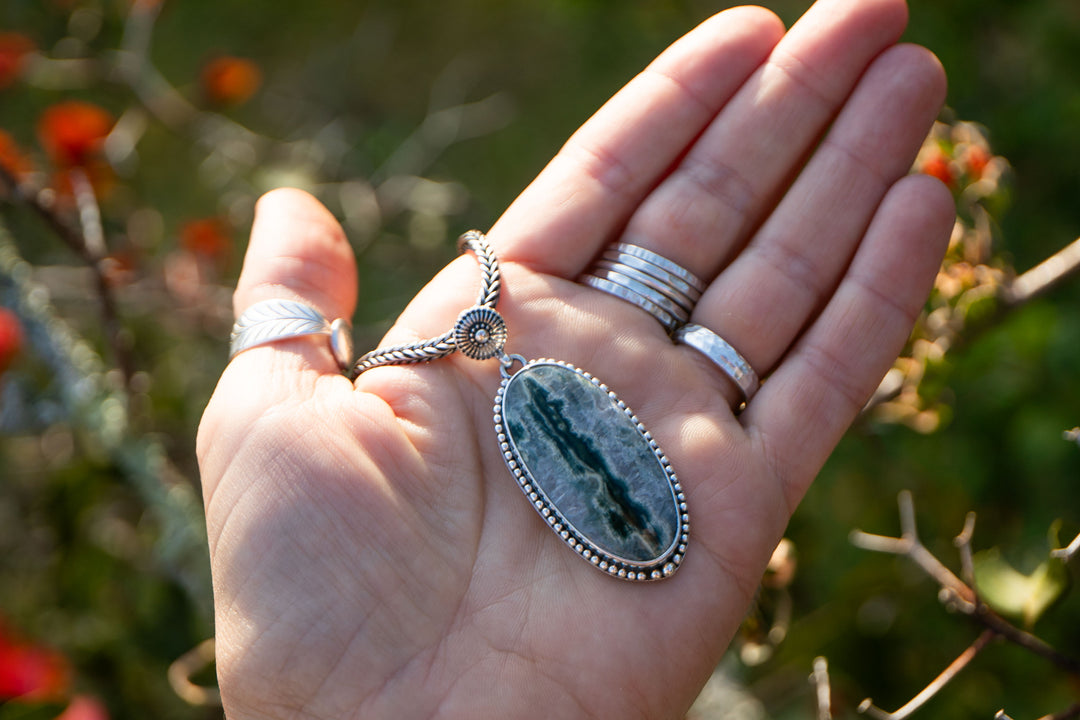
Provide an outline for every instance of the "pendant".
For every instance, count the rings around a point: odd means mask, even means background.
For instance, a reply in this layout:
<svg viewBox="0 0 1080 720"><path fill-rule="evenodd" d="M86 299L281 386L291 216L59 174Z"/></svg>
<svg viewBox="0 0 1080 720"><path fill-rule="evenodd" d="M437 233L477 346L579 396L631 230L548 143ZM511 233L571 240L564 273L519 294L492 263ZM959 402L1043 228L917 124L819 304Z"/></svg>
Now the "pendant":
<svg viewBox="0 0 1080 720"><path fill-rule="evenodd" d="M519 356L503 356L503 377L494 406L495 428L505 462L527 498L551 528L567 545L601 571L627 580L657 580L671 575L682 562L688 538L688 519L683 491L663 451L625 403L596 378L566 362L547 359L527 361ZM523 366L512 375L507 368L517 361Z"/></svg>
<svg viewBox="0 0 1080 720"><path fill-rule="evenodd" d="M531 360L502 352L507 335L503 318L491 308L474 307L461 314L453 332L457 348L473 359L500 357L502 380L494 402L494 426L504 461L528 500L553 531L582 558L609 575L632 581L658 580L672 575L683 560L688 540L688 519L685 496L667 457L627 405L594 376L568 363L549 359ZM515 362L523 367L511 373Z"/></svg>

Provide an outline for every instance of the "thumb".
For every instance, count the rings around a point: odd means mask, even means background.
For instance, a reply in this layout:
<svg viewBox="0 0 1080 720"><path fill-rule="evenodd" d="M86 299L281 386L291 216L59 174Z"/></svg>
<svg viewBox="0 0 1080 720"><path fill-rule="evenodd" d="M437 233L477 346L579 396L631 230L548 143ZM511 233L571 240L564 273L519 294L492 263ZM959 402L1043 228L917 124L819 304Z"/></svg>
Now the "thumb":
<svg viewBox="0 0 1080 720"><path fill-rule="evenodd" d="M355 307L357 275L353 253L338 222L318 200L305 192L294 189L278 189L266 194L258 201L250 240L234 299L234 311L238 317L255 302L270 299L291 299L309 304L329 318L350 318ZM272 345L267 349L279 349L285 342Z"/></svg>
<svg viewBox="0 0 1080 720"><path fill-rule="evenodd" d="M353 253L338 222L320 202L305 192L293 189L279 189L264 195L257 204L251 237L234 297L234 311L237 318L257 302L274 299L298 301L311 306L327 319L350 318L355 307L357 275ZM329 346L324 336L305 336L275 342L246 351L234 359L232 365L243 365L246 373L261 375L264 380L281 365L314 369L319 374L340 372L329 351Z"/></svg>
<svg viewBox="0 0 1080 720"><path fill-rule="evenodd" d="M338 222L318 200L301 190L279 189L264 195L257 204L251 237L234 297L234 311L238 317L256 302L275 299L296 301L309 305L330 320L351 317L357 299L357 272L353 252ZM295 399L300 402L312 396L316 381L330 375L351 392L352 384L342 375L325 335L310 335L279 340L241 352L230 361L201 420L197 445L200 457L204 462L219 451L226 456L234 450L253 420L274 405Z"/></svg>

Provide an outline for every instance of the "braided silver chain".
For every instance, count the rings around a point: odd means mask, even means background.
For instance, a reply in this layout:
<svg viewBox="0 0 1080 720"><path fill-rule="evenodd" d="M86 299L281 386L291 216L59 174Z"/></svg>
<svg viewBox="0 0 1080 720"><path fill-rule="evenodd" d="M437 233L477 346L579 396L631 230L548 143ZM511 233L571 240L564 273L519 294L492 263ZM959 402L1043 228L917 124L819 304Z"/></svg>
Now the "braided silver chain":
<svg viewBox="0 0 1080 720"><path fill-rule="evenodd" d="M445 334L423 341L373 350L357 360L351 374L352 379L372 368L389 365L413 364L441 359L455 352L457 346L453 329ZM498 261L484 234L476 230L469 230L458 239L458 252L472 251L478 259L482 274L481 289L476 307L496 308L501 290L501 281Z"/></svg>

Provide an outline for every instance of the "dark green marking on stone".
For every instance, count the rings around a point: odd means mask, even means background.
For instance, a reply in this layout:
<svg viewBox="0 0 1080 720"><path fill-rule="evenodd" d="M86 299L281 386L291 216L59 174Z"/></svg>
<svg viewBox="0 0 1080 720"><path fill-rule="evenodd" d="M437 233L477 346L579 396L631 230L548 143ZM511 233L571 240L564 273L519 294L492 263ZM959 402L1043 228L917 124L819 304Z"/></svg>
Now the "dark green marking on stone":
<svg viewBox="0 0 1080 720"><path fill-rule="evenodd" d="M547 507L558 519L547 518L557 533L564 522L571 536L567 543L575 545L574 535L603 560L602 570L611 562L634 576L634 571L668 565L662 577L674 570L668 560L674 553L676 566L685 548L685 508L680 487L662 453L633 416L608 390L575 367L553 361L533 361L503 382L495 418L507 440L506 457L527 494L534 487L541 499L534 503L543 516ZM518 472L511 459L521 467Z"/></svg>

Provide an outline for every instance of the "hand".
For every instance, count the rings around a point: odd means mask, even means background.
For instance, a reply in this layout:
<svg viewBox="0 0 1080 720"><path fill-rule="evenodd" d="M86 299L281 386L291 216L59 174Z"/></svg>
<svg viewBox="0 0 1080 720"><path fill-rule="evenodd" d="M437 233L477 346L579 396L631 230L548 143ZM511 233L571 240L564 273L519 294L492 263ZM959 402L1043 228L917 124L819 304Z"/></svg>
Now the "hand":
<svg viewBox="0 0 1080 720"><path fill-rule="evenodd" d="M692 531L685 563L672 579L633 585L595 572L556 538L522 496L493 441L491 408L499 377L497 364L454 356L424 365L375 368L352 383L339 373L324 343L305 337L251 349L231 361L204 416L198 437L215 589L219 680L228 718L679 718L693 702L740 622L772 550L812 479L901 348L927 294L951 229L953 206L948 190L931 178L906 173L944 98L945 80L936 58L920 47L895 44L907 20L903 0L820 0L788 33L766 9L742 7L718 14L675 44L591 118L488 233L502 263L505 291L498 307L509 327L508 353L565 360L600 377L633 408L669 456L687 493ZM261 200L234 303L238 314L258 300L282 297L308 302L329 317L351 317L356 296L355 263L339 226L315 200L297 191L277 191ZM710 283L692 317L737 347L767 381L743 413L735 416L736 388L696 350L672 344L658 322L637 307L573 281L607 245L623 235L676 261ZM409 305L383 344L410 342L444 333L475 299L480 275L471 255L452 262Z"/></svg>

